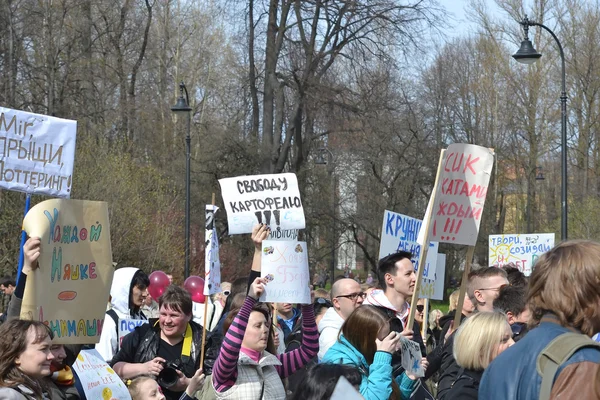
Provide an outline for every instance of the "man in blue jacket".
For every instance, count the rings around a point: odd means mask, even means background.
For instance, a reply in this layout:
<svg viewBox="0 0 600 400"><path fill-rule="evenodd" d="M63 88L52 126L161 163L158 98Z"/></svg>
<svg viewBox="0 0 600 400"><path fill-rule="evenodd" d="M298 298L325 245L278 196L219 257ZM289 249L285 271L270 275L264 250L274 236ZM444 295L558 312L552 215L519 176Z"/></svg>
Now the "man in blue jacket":
<svg viewBox="0 0 600 400"><path fill-rule="evenodd" d="M527 300L531 315L529 325L535 327L520 341L499 355L485 371L479 388L479 398L488 400L501 399L539 399L542 377L537 370L537 360L539 355L550 342L563 333L572 332L581 333L590 337L600 330L600 280L600 244L589 241L568 241L560 244L540 257L537 262L531 276ZM593 347L593 341L591 346L585 347L575 352L555 373L549 399L595 399L600 388L597 380L600 368L600 349Z"/></svg>

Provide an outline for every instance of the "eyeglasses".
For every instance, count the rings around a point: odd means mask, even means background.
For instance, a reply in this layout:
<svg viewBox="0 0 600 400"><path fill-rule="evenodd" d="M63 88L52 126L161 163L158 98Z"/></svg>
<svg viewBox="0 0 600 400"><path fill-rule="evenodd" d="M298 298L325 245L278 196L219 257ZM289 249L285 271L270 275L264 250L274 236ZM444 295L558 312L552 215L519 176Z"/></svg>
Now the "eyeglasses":
<svg viewBox="0 0 600 400"><path fill-rule="evenodd" d="M340 295L335 297L337 298L341 298L339 297L347 298L353 301L356 301L358 297L361 297L363 299L365 298L367 294L363 292L358 292L360 293L354 293L346 295Z"/></svg>
<svg viewBox="0 0 600 400"><path fill-rule="evenodd" d="M422 313L424 310L424 305L417 305L416 308L419 313Z"/></svg>
<svg viewBox="0 0 600 400"><path fill-rule="evenodd" d="M486 290L499 291L504 288L511 285L505 284L495 288L485 288L475 289L481 291L483 290Z"/></svg>
<svg viewBox="0 0 600 400"><path fill-rule="evenodd" d="M314 300L314 304L317 305L323 305L328 307L332 307L332 303L328 300L324 298L317 298Z"/></svg>

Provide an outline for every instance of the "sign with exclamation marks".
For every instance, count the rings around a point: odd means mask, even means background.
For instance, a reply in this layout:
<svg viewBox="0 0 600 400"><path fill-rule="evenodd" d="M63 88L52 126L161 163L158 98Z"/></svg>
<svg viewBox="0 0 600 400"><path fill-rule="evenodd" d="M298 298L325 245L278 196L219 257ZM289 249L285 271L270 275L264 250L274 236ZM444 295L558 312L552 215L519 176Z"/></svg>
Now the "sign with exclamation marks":
<svg viewBox="0 0 600 400"><path fill-rule="evenodd" d="M253 225L264 224L270 227L272 231L282 231L302 229L305 227L305 219L296 176L291 173L281 174L246 176L231 178L226 178L219 180L222 192L223 201L226 209L230 234L236 234L251 233Z"/></svg>

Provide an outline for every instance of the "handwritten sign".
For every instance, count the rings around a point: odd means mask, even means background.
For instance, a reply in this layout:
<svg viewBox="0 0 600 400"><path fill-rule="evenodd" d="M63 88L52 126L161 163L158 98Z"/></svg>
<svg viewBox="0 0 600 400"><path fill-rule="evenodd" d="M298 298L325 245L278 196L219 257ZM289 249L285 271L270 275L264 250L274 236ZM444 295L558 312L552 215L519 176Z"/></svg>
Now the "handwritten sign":
<svg viewBox="0 0 600 400"><path fill-rule="evenodd" d="M284 230L293 229L303 229L305 225L305 219L296 176L292 173L281 174L244 176L219 180L228 220L229 234L236 234L251 233L253 225L260 223L268 225L273 231L279 228Z"/></svg>
<svg viewBox="0 0 600 400"><path fill-rule="evenodd" d="M137 327L143 324L148 322L147 320L135 319L119 319L118 333L119 347L121 346L123 338L130 333Z"/></svg>
<svg viewBox="0 0 600 400"><path fill-rule="evenodd" d="M77 374L79 381L87 399L118 400L124 400L131 399L128 389L120 378L110 366L106 363L94 348L89 350L82 350L78 355L73 367L74 370Z"/></svg>
<svg viewBox="0 0 600 400"><path fill-rule="evenodd" d="M298 240L298 236L299 230L297 229L287 230L283 230L278 227L274 230L271 230L268 235L267 240L279 240L296 241Z"/></svg>
<svg viewBox="0 0 600 400"><path fill-rule="evenodd" d="M68 120L0 107L0 188L35 194L44 194L55 197L69 198L71 191L77 125L76 121Z"/></svg>
<svg viewBox="0 0 600 400"><path fill-rule="evenodd" d="M221 292L221 276L219 252L219 245L218 236L214 222L214 216L219 208L213 205L206 205L205 236L205 283L203 291L203 295L210 295Z"/></svg>
<svg viewBox="0 0 600 400"><path fill-rule="evenodd" d="M451 144L445 152L435 202L430 209L432 220L430 225L429 240L433 241L474 246L476 243L491 173L494 161L494 153L491 149L469 144Z"/></svg>
<svg viewBox="0 0 600 400"><path fill-rule="evenodd" d="M261 275L268 281L263 294L260 299L261 302L277 302L309 304L310 300L308 257L306 243L295 241L275 241L265 240L262 244Z"/></svg>
<svg viewBox="0 0 600 400"><path fill-rule="evenodd" d="M435 272L433 279L427 279L423 278L420 287L419 294L419 298L427 298L437 300L443 300L444 294L445 275L446 255L442 253L438 253L437 258Z"/></svg>
<svg viewBox="0 0 600 400"><path fill-rule="evenodd" d="M379 259L396 252L401 251L409 251L412 255L411 259L416 272L418 269L419 258L421 251L421 246L417 242L417 238L422 222L417 219L390 211L385 210L384 214L379 253ZM423 277L430 280L434 279L439 244L431 241L427 255Z"/></svg>
<svg viewBox="0 0 600 400"><path fill-rule="evenodd" d="M41 254L38 260L39 267L29 275L26 284L21 313L21 319L34 319L45 322L54 333L56 344L91 344L99 341L114 270L112 264L112 256L107 203L78 200L53 199L37 204L27 214L22 225L29 237L41 237Z"/></svg>
<svg viewBox="0 0 600 400"><path fill-rule="evenodd" d="M501 267L511 263L527 276L531 274L533 266L537 258L554 247L555 234L551 233L544 234L525 234L489 235L489 265Z"/></svg>
<svg viewBox="0 0 600 400"><path fill-rule="evenodd" d="M419 344L402 336L401 335L400 341L400 345L402 357L402 366L406 371L407 374L411 374L417 377L424 377L425 371L421 364L421 360L422 356Z"/></svg>

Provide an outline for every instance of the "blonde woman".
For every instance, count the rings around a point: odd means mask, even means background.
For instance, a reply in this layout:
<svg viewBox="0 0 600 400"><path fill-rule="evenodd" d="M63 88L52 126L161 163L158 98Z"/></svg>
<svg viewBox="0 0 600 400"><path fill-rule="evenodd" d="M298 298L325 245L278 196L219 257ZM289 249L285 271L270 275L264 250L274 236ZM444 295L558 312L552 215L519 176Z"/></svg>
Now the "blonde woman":
<svg viewBox="0 0 600 400"><path fill-rule="evenodd" d="M485 368L502 352L514 344L511 328L504 313L497 311L492 312L480 312L467 319L459 328L454 341L453 354L457 363L461 368L452 387L440 400L447 399L477 400L479 384Z"/></svg>

